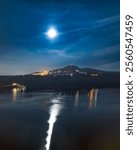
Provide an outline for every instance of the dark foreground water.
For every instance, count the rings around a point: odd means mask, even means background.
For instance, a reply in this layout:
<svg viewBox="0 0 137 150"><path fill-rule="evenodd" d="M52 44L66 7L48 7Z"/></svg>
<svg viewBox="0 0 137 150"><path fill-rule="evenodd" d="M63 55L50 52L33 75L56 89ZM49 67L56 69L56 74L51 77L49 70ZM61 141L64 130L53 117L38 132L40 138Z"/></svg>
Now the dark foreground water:
<svg viewBox="0 0 137 150"><path fill-rule="evenodd" d="M37 92L32 92L20 93L15 89L10 93L0 93L0 150L119 150L120 140L120 134L119 130L120 126L119 95L119 89L91 89L90 91L56 92L49 91Z"/></svg>

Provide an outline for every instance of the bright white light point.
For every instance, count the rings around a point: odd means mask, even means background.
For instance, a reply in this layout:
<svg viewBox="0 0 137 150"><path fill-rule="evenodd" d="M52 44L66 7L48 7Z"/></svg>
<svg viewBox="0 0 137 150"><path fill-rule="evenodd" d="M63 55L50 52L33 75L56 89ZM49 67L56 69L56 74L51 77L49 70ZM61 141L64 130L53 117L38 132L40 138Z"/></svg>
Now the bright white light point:
<svg viewBox="0 0 137 150"><path fill-rule="evenodd" d="M50 28L47 33L46 33L48 37L52 39L56 37L57 35L57 30L54 28Z"/></svg>

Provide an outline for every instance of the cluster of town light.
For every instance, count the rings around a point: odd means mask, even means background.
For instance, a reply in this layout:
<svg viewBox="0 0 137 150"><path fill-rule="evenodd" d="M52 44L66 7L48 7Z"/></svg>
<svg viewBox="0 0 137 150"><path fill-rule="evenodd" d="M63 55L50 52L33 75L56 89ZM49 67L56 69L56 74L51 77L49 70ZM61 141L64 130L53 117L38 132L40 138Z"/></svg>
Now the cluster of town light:
<svg viewBox="0 0 137 150"><path fill-rule="evenodd" d="M62 70L51 71L43 70L45 71L37 72L36 72L31 75L44 76L50 75L55 76L60 75L63 76L67 76L65 75L69 76L67 75L72 76L75 74L69 71L60 71ZM95 77L99 75L96 73L88 74L88 73L77 70L74 71L78 73L78 74L89 75L94 76Z"/></svg>
<svg viewBox="0 0 137 150"><path fill-rule="evenodd" d="M38 72L31 74L34 75L45 76L49 74L49 71L43 70L45 71Z"/></svg>
<svg viewBox="0 0 137 150"><path fill-rule="evenodd" d="M12 83L12 84L14 91L25 91L26 90L26 86L24 85L23 85L16 83Z"/></svg>

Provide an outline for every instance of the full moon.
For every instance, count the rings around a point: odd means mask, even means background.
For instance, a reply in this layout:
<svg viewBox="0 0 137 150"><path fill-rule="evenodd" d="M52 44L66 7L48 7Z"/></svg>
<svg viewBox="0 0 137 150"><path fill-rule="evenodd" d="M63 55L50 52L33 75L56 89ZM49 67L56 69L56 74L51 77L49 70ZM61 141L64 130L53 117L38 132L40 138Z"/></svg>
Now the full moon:
<svg viewBox="0 0 137 150"><path fill-rule="evenodd" d="M57 30L55 28L51 28L47 31L46 35L51 39L55 38L57 35Z"/></svg>

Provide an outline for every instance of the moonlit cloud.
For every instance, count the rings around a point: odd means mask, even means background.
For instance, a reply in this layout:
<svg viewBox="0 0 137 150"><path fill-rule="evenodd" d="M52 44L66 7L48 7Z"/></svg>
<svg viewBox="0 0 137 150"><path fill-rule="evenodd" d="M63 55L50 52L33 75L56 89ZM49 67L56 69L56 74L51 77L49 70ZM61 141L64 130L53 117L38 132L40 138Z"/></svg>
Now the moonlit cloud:
<svg viewBox="0 0 137 150"><path fill-rule="evenodd" d="M47 54L53 56L65 58L77 58L82 57L82 53L80 52L76 54L77 53L73 54L72 52L69 52L69 48L65 48L64 50L52 49L46 49L38 50L39 53Z"/></svg>
<svg viewBox="0 0 137 150"><path fill-rule="evenodd" d="M114 45L116 46L112 46L107 48L101 49L94 53L92 55L96 57L100 57L112 55L116 53L119 53L120 49L119 45Z"/></svg>
<svg viewBox="0 0 137 150"><path fill-rule="evenodd" d="M107 25L119 22L120 18L119 14L118 16L113 16L106 18L105 18L91 22L89 22L85 27L84 21L83 23L83 27L81 27L67 31L63 33L60 34L67 34L71 33L71 34L76 32L87 31L94 30L100 28L102 28L104 26L109 26Z"/></svg>
<svg viewBox="0 0 137 150"><path fill-rule="evenodd" d="M113 66L113 71L117 71L117 68L120 68L120 64L118 60L117 62L105 63L99 66L99 68L101 68L108 71L112 71L112 69L111 69Z"/></svg>
<svg viewBox="0 0 137 150"><path fill-rule="evenodd" d="M101 19L96 21L96 23L102 23L100 24L105 23L103 25L112 23L117 22L119 22L120 16L118 14L117 16L113 16L106 18Z"/></svg>

